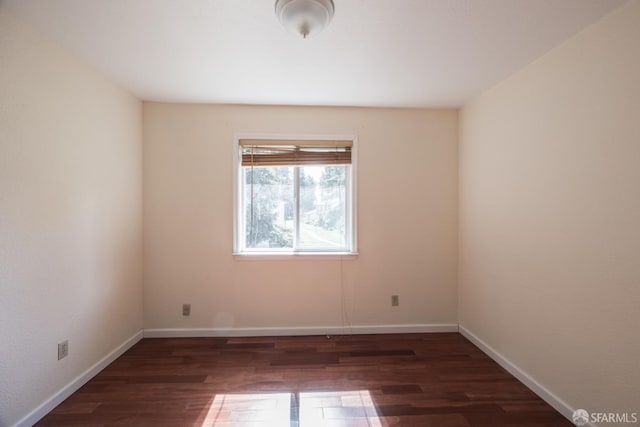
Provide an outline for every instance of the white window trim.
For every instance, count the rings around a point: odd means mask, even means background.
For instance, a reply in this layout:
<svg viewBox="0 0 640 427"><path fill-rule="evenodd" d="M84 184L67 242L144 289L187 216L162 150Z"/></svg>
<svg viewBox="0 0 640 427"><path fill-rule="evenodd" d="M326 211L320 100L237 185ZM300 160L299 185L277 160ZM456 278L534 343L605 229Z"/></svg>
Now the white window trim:
<svg viewBox="0 0 640 427"><path fill-rule="evenodd" d="M312 257L338 257L357 255L358 251L357 230L357 149L357 135L328 135L306 134L273 134L235 133L233 139L233 256L249 256L264 259L286 258L295 257L305 259ZM241 231L242 225L240 217L243 201L240 192L242 176L241 158L239 144L244 139L283 140L325 140L329 141L342 140L352 140L351 155L351 200L347 208L347 214L351 222L351 235L347 235L347 241L350 245L349 251L296 251L287 250L283 251L248 251L243 249Z"/></svg>

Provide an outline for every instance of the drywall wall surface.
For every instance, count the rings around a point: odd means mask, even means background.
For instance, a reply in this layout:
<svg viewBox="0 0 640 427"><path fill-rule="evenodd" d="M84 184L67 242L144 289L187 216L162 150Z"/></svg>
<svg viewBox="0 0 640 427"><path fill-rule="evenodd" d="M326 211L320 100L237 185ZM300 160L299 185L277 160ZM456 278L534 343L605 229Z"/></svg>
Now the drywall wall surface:
<svg viewBox="0 0 640 427"><path fill-rule="evenodd" d="M200 105L144 103L144 236L145 328L250 328L309 327L362 325L457 324L456 303L457 245L457 110L400 110L386 109ZM341 260L335 257L269 259L233 256L233 154L235 133L337 135L356 135L358 139L357 160L357 198L359 255ZM191 317L182 317L182 303L192 303ZM400 295L400 307L391 307L392 294Z"/></svg>
<svg viewBox="0 0 640 427"><path fill-rule="evenodd" d="M142 328L141 240L142 223L142 196L141 103L60 48L45 41L0 7L0 338L0 426L13 425ZM57 361L57 343L69 340L69 356Z"/></svg>
<svg viewBox="0 0 640 427"><path fill-rule="evenodd" d="M640 412L640 332L640 119L640 2L632 1L465 106L461 113L460 178L460 325L477 336L572 407L594 412Z"/></svg>

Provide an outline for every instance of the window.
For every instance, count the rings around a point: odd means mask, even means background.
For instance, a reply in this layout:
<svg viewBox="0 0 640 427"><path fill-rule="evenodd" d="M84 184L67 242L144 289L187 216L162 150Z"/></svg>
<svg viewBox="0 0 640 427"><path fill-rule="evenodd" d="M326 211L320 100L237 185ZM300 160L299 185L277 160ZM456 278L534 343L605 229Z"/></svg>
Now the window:
<svg viewBox="0 0 640 427"><path fill-rule="evenodd" d="M236 138L235 145L236 187L235 238L235 253L355 253L354 165L355 138L309 139L282 139Z"/></svg>

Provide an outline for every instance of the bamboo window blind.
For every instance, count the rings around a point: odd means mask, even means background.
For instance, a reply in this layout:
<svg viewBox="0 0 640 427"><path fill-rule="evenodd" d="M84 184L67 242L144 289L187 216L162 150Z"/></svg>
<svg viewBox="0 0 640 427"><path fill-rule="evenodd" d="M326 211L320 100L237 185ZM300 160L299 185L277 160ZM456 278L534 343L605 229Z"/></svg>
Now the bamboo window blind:
<svg viewBox="0 0 640 427"><path fill-rule="evenodd" d="M240 143L242 158L242 166L257 167L292 166L319 165L349 165L353 162L351 156L353 143L349 140L264 140L242 139Z"/></svg>

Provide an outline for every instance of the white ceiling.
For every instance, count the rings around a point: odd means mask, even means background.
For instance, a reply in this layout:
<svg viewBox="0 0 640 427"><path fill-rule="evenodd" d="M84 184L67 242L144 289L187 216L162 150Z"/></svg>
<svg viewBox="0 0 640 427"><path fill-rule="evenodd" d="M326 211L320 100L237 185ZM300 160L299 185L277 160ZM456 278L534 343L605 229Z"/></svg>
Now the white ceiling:
<svg viewBox="0 0 640 427"><path fill-rule="evenodd" d="M285 31L274 14L274 0L4 0L1 5L46 36L71 50L141 99L161 101L224 103L421 107L458 106L512 74L626 1L624 0L334 0L336 10L333 23L315 38L305 40Z"/></svg>

